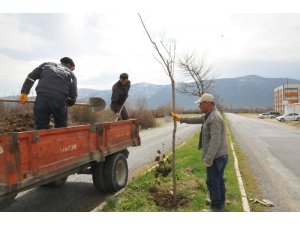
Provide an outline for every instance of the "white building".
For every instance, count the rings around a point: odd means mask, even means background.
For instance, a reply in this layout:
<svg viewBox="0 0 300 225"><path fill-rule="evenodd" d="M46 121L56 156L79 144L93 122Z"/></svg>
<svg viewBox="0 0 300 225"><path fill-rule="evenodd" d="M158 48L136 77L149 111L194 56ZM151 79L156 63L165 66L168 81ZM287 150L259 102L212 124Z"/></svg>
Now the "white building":
<svg viewBox="0 0 300 225"><path fill-rule="evenodd" d="M284 105L284 113L296 113L300 114L300 103L294 103L292 104L288 104Z"/></svg>
<svg viewBox="0 0 300 225"><path fill-rule="evenodd" d="M293 112L297 112L299 110L300 104L300 84L284 84L274 89L274 110L282 114Z"/></svg>

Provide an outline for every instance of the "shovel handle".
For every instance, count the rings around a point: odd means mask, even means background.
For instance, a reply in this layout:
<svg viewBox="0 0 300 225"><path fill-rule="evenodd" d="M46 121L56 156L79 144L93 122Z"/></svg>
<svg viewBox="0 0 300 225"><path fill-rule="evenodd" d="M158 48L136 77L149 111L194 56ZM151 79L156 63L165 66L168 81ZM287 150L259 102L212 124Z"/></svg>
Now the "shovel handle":
<svg viewBox="0 0 300 225"><path fill-rule="evenodd" d="M126 103L124 103L117 114L117 116L115 120L115 122L118 121L119 118L125 104Z"/></svg>
<svg viewBox="0 0 300 225"><path fill-rule="evenodd" d="M0 102L7 102L16 103L20 103L20 102L19 100L11 99L4 99L0 98ZM90 104L86 103L75 103L75 105L80 106L90 106ZM26 101L26 103L35 103L35 101L33 100L30 100Z"/></svg>
<svg viewBox="0 0 300 225"><path fill-rule="evenodd" d="M11 99L2 99L1 97L0 102L7 102L16 103L20 103L20 101L19 100ZM32 100L28 100L28 101L25 102L27 103L33 103L36 101Z"/></svg>

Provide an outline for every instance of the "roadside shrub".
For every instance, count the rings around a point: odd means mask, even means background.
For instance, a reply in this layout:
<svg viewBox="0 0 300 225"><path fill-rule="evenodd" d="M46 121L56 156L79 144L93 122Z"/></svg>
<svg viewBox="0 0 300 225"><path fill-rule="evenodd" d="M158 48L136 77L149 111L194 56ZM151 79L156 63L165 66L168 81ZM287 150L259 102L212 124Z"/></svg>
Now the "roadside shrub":
<svg viewBox="0 0 300 225"><path fill-rule="evenodd" d="M168 104L160 106L155 109L153 109L151 110L153 114L155 117L156 118L162 118L166 116L170 116L170 113L173 112L172 106L169 102ZM175 108L175 112L177 113L181 113L180 114L184 112L185 112L184 108L178 106Z"/></svg>
<svg viewBox="0 0 300 225"><path fill-rule="evenodd" d="M28 104L10 103L0 103L0 121L2 121L9 117L13 114L25 114L33 111L33 104L28 103Z"/></svg>
<svg viewBox="0 0 300 225"><path fill-rule="evenodd" d="M217 106L218 109L223 115L224 111L224 106L220 104L218 105Z"/></svg>
<svg viewBox="0 0 300 225"><path fill-rule="evenodd" d="M258 107L254 108L253 106L253 108L249 107L242 107L238 108L236 107L232 107L224 106L224 111L228 112L237 113L261 113L271 111L274 109L271 107Z"/></svg>
<svg viewBox="0 0 300 225"><path fill-rule="evenodd" d="M70 107L68 111L69 119L68 117L69 122L69 125L74 125L85 124L87 123L92 124L96 122L97 120L97 115L90 110L89 107L75 106L71 107Z"/></svg>
<svg viewBox="0 0 300 225"><path fill-rule="evenodd" d="M155 126L155 118L153 114L150 110L131 110L129 113L130 118L136 118L141 126L142 129L145 129L150 128Z"/></svg>
<svg viewBox="0 0 300 225"><path fill-rule="evenodd" d="M115 121L117 117L116 114L109 109L105 109L107 110L100 111L95 113L97 118L96 121L97 123L110 122L111 122Z"/></svg>

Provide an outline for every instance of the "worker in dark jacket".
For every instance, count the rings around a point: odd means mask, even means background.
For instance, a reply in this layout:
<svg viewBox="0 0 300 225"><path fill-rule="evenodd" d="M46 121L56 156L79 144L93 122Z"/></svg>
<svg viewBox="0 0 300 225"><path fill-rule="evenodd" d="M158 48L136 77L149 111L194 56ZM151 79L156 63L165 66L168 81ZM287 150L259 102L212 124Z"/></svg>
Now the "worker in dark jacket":
<svg viewBox="0 0 300 225"><path fill-rule="evenodd" d="M20 103L27 103L27 97L33 85L38 78L39 80L36 89L37 96L35 101L34 110L34 117L35 127L37 130L42 129L49 129L50 117L53 116L55 125L55 128L63 127L67 127L67 106L71 106L75 104L77 96L77 80L73 72L75 68L75 65L72 59L68 57L65 57L60 60L60 64L48 62L42 64L31 72L27 77L22 87L19 99Z"/></svg>
<svg viewBox="0 0 300 225"><path fill-rule="evenodd" d="M120 116L122 120L126 120L129 119L128 113L126 108L125 105L124 105L127 98L131 83L129 79L128 81L128 74L126 73L122 73L121 75L120 73L120 77L119 81L114 84L112 88L112 92L111 103L110 107L112 111L118 114L118 116ZM120 111L121 109L121 113Z"/></svg>

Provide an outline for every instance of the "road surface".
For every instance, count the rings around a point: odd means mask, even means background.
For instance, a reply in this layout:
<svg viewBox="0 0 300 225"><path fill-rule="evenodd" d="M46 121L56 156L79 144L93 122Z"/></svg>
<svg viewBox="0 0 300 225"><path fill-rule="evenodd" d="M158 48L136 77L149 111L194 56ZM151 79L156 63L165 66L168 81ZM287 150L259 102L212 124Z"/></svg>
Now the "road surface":
<svg viewBox="0 0 300 225"><path fill-rule="evenodd" d="M286 126L279 123L272 123L264 121L245 117L234 114L225 114L228 120L232 129L233 134L239 144L241 151L245 153L249 158L250 164L258 178L263 197L270 200L275 204L275 208L270 208L270 211L300 211L300 131L295 128Z"/></svg>
<svg viewBox="0 0 300 225"><path fill-rule="evenodd" d="M40 211L49 212L58 212L79 211L81 212L90 211L103 202L108 195L98 193L94 187L91 175L72 175L68 177L67 183L63 187L54 189L37 187L31 190L19 193L16 199L11 206L4 209L4 211L18 212L22 211L27 212L36 212ZM141 146L127 149L130 151L128 161L129 173L132 174L144 165L150 162L154 161L155 156L157 156L157 150L168 151L171 149L171 144L173 123L169 123L169 124L156 128L145 130L140 133L142 144ZM178 124L176 144L178 146L200 129L199 125ZM165 147L163 149L163 143Z"/></svg>

